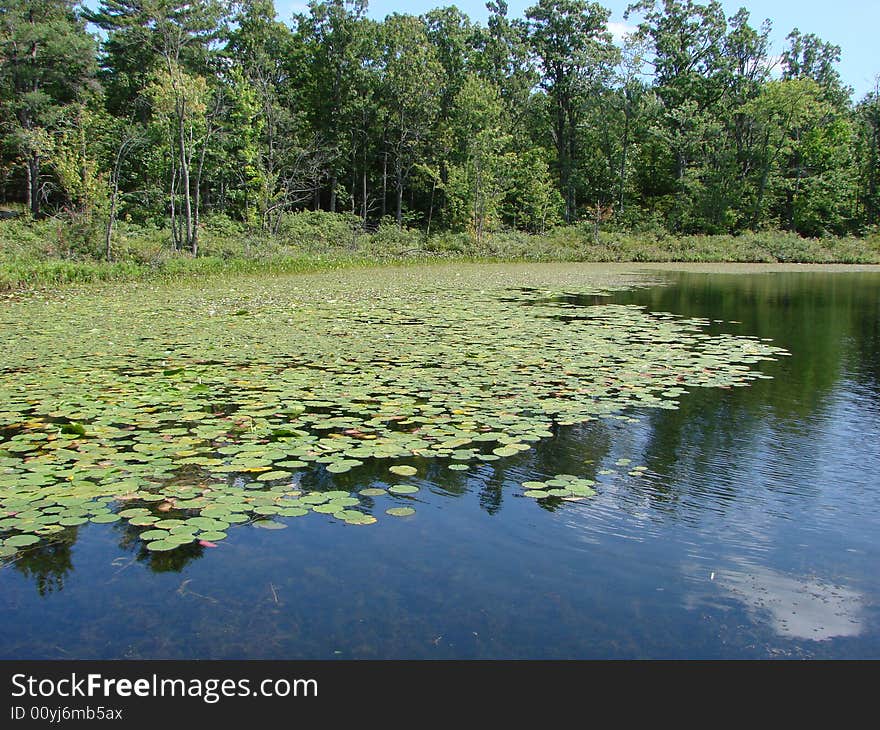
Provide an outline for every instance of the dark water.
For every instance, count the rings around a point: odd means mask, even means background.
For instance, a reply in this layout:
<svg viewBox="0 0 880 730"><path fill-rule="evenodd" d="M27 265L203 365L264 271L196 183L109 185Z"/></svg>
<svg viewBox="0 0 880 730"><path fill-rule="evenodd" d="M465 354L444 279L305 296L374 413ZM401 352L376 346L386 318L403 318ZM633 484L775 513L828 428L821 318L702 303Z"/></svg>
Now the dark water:
<svg viewBox="0 0 880 730"><path fill-rule="evenodd" d="M639 423L612 421L566 428L522 455L455 473L438 464L425 468L414 517L349 529L319 515L290 520L288 530L235 529L218 549L186 548L163 554L145 552L129 526L91 524L73 531L69 541L41 547L0 571L0 658L759 658L763 657L880 658L880 273L790 273L732 275L670 274L672 285L618 294L614 300L681 314L742 322L712 325L716 330L769 337L793 355L761 366L773 379L730 390L693 390L680 400L680 409L643 412ZM600 493L593 500L547 509L520 495L520 481L569 472L597 479ZM379 478L380 469L343 475L347 485ZM613 463L621 457L648 468L642 478ZM596 475L611 467L618 475Z"/></svg>

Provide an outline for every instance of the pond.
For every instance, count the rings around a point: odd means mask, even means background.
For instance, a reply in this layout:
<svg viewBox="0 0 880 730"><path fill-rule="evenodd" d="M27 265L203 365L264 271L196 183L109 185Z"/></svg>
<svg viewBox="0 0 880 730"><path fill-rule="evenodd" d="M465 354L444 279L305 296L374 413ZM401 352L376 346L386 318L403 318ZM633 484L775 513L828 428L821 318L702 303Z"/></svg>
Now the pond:
<svg viewBox="0 0 880 730"><path fill-rule="evenodd" d="M193 658L880 658L880 273L875 269L549 265L471 265L368 270L155 285L141 283L20 297L0 304L0 659Z"/></svg>

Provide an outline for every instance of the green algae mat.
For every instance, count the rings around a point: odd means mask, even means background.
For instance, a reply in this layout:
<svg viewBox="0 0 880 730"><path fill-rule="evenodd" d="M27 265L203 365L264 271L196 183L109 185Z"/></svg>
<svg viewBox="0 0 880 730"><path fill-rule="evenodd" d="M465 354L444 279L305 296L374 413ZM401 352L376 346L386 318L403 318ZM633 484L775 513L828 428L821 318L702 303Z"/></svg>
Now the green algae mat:
<svg viewBox="0 0 880 730"><path fill-rule="evenodd" d="M246 524L277 530L315 514L352 527L408 518L417 512L420 474L426 459L442 460L455 472L513 457L563 427L601 418L631 419L637 408L673 409L689 387L740 387L763 375L755 365L788 353L747 334L709 334L710 320L685 318L607 302L610 292L652 282L594 267L526 266L471 266L367 271L306 276L242 278L178 286L129 285L32 296L0 306L0 557L6 559L85 523L129 522L150 551L168 551L195 542L212 546ZM520 493L534 499L586 500L596 495L594 481L562 473L544 482L524 482ZM381 465L386 481L358 480L359 467ZM301 485L317 473L335 489L306 489Z"/></svg>

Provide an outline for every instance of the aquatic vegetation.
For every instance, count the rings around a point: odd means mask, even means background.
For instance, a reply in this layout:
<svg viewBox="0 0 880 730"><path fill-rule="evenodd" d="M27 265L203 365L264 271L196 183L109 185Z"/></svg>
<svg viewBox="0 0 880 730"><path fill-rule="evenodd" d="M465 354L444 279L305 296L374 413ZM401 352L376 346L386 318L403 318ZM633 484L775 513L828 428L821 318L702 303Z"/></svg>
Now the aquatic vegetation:
<svg viewBox="0 0 880 730"><path fill-rule="evenodd" d="M400 480L414 478L425 459L445 459L454 471L517 456L558 428L604 417L627 418L631 408L672 408L689 387L739 387L765 375L751 366L785 352L749 336L706 333L710 321L649 312L640 307L600 303L607 292L640 283L634 279L567 269L476 267L459 271L431 268L388 277L376 273L234 280L225 291L138 286L9 301L0 312L4 346L0 369L0 555L10 555L56 533L87 522L133 524L149 550L163 551L199 541L220 542L239 523L273 530L288 526L284 520L317 512L347 525L372 525L372 499L409 500L420 488ZM525 482L526 497L589 498L595 484L575 475L558 475L543 482ZM368 462L387 464L388 483L361 488L304 489L301 480L319 472L340 487L356 483L357 469ZM386 513L402 517L410 507L391 506Z"/></svg>
<svg viewBox="0 0 880 730"><path fill-rule="evenodd" d="M592 497L596 495L595 480L580 478L574 475L564 474L559 474L546 481L528 481L521 484L525 488L524 496L540 499L544 499L549 497L576 498Z"/></svg>

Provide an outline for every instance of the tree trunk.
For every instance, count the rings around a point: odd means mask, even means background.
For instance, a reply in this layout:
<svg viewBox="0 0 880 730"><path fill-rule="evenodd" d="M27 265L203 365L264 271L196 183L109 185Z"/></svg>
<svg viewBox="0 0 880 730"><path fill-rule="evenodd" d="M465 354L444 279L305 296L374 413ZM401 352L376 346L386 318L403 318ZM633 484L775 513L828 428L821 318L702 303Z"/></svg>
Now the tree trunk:
<svg viewBox="0 0 880 730"><path fill-rule="evenodd" d="M396 174L396 185L397 189L396 204L396 220L398 228L402 228L402 203L404 190L402 173L399 169Z"/></svg>
<svg viewBox="0 0 880 730"><path fill-rule="evenodd" d="M622 150L619 177L618 206L619 214L623 214L624 210L624 195L627 157L629 143L630 111L627 107L624 114L625 118L624 131L622 143Z"/></svg>
<svg viewBox="0 0 880 730"><path fill-rule="evenodd" d="M560 187L564 201L564 218L566 222L570 222L571 218L569 185L570 181L570 172L568 156L568 143L566 131L566 116L564 102L557 90L554 130L555 134L560 178Z"/></svg>
<svg viewBox="0 0 880 730"><path fill-rule="evenodd" d="M28 207L33 218L39 218L41 214L40 185L40 157L38 153L32 152L28 160L27 169L28 191Z"/></svg>
<svg viewBox="0 0 880 730"><path fill-rule="evenodd" d="M32 177L33 173L29 160L26 166L26 195L27 209L32 215L33 201L33 190Z"/></svg>
<svg viewBox="0 0 880 730"><path fill-rule="evenodd" d="M178 119L178 135L181 171L181 185L183 189L184 197L184 216L185 232L184 245L190 248L193 244L193 231L192 200L191 196L189 162L186 152L185 125L184 124L184 109L179 108Z"/></svg>
<svg viewBox="0 0 880 730"><path fill-rule="evenodd" d="M386 147L383 157L383 172L382 195L381 216L385 217L387 213L387 199L388 159L388 153Z"/></svg>
<svg viewBox="0 0 880 730"><path fill-rule="evenodd" d="M367 176L366 167L364 167L362 174L362 217L365 224L367 220Z"/></svg>
<svg viewBox="0 0 880 730"><path fill-rule="evenodd" d="M329 210L332 214L336 212L337 188L337 178L335 174L330 178L330 187Z"/></svg>
<svg viewBox="0 0 880 730"><path fill-rule="evenodd" d="M176 203L177 181L177 171L173 153L172 154L170 188L170 222L172 237L172 247L175 252L179 250L180 246L176 217Z"/></svg>
<svg viewBox="0 0 880 730"><path fill-rule="evenodd" d="M432 182L432 186L430 198L428 218L427 217L426 237L430 237L430 232L433 212L435 191L437 186L437 181L435 177Z"/></svg>
<svg viewBox="0 0 880 730"><path fill-rule="evenodd" d="M110 202L110 207L105 234L105 243L106 259L108 262L112 260L112 249L111 242L112 232L115 221L118 192L118 169L113 174L113 184Z"/></svg>
<svg viewBox="0 0 880 730"><path fill-rule="evenodd" d="M196 175L195 186L194 215L194 222L192 234L192 252L195 257L198 253L198 245L200 214L201 190L201 182L208 141L206 138L200 151L199 162ZM208 203L210 206L210 198Z"/></svg>

